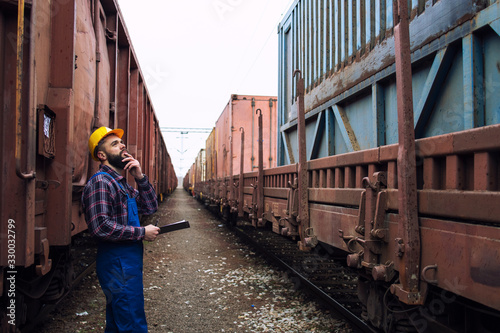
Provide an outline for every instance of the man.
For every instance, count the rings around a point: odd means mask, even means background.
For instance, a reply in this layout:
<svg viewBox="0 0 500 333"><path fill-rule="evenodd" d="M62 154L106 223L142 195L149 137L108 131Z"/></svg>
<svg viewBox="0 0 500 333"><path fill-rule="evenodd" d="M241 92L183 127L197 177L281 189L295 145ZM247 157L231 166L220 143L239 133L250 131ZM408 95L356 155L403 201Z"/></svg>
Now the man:
<svg viewBox="0 0 500 333"><path fill-rule="evenodd" d="M83 208L90 233L98 238L99 242L96 265L96 270L101 287L106 297L106 332L148 332L144 309L143 280L142 272L143 264L143 247L142 240L155 241L160 228L150 225L141 228L137 214L153 214L157 209L156 194L147 177L143 173L139 162L128 153L122 140L123 130L100 127L89 137L89 150L94 160L101 162L100 170L89 180L84 189L82 197ZM138 190L130 186L122 175L125 171L135 178Z"/></svg>

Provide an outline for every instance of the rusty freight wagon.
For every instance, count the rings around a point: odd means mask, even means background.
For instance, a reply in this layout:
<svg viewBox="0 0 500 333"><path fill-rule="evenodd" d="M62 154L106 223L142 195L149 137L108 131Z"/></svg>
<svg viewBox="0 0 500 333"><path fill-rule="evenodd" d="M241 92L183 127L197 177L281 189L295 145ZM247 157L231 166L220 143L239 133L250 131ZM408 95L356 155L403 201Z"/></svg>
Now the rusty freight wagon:
<svg viewBox="0 0 500 333"><path fill-rule="evenodd" d="M293 233L298 232L303 248L312 247L318 242L346 251L347 264L359 272L359 292L366 319L375 327L387 331L407 325L414 331L492 332L497 330L500 316L500 175L499 168L500 146L500 3L495 1L453 0L427 1L421 0L323 1L301 0L294 3L279 26L279 55L278 160L284 169L280 172L264 173L265 193L288 191L286 181L293 178L298 184L298 215L281 216L273 222L275 231L289 233L294 226L281 221L300 221ZM286 207L291 196L265 195L266 207L279 206ZM389 299L398 301L398 310L385 306Z"/></svg>
<svg viewBox="0 0 500 333"><path fill-rule="evenodd" d="M195 195L193 193L193 191L194 178L196 170L195 167L196 167L196 163L193 163L189 169L188 170L184 178L183 182L183 186L186 191L191 195Z"/></svg>
<svg viewBox="0 0 500 333"><path fill-rule="evenodd" d="M102 126L119 127L126 131L123 138L131 154L137 158L160 196L171 192L178 184L141 71L119 8L114 0L61 0L44 1L27 1L0 1L0 102L2 106L0 133L1 192L0 197L0 234L1 328L8 328L7 305L15 301L15 322L19 328L29 323L46 304L56 302L67 292L79 267L73 267L70 252L72 241L87 228L80 205L81 191L89 178L99 167L88 154L87 141L94 128ZM15 274L15 293L10 293L10 282ZM15 250L12 245L15 236Z"/></svg>
<svg viewBox="0 0 500 333"><path fill-rule="evenodd" d="M339 251L343 262L357 273L361 316L372 328L387 332L496 332L500 324L500 3L493 0L296 0L279 25L279 73L277 135L277 167L265 168L265 154L254 160L261 167L241 171L221 163L249 157L246 144L243 153L216 144L216 176L209 177L211 204L222 209L229 206L234 214L251 217L254 227L269 224L276 233L298 240L300 249L307 251L318 247ZM231 133L232 143L238 142L236 126ZM338 280L332 271L331 281ZM265 141L260 150L265 153Z"/></svg>
<svg viewBox="0 0 500 333"><path fill-rule="evenodd" d="M206 171L205 149L201 149L196 156L195 161L188 170L185 177L183 184L184 189L194 196L198 198L202 198L202 192L195 192L193 188L201 186L199 184L205 182Z"/></svg>
<svg viewBox="0 0 500 333"><path fill-rule="evenodd" d="M198 154L195 160L194 171L194 177L193 188L196 188L196 184L205 182L206 172L206 151L205 149L201 149Z"/></svg>
<svg viewBox="0 0 500 333"><path fill-rule="evenodd" d="M214 127L208 137L205 143L205 158L206 162L205 179L207 181L216 179L216 169L217 153L215 145L216 141L215 140L215 127Z"/></svg>
<svg viewBox="0 0 500 333"><path fill-rule="evenodd" d="M215 127L207 139L205 153L206 157L206 170L202 171L207 181L195 184L194 192L197 197L202 196L206 202L214 206L220 206L220 210L226 215L237 211L239 193L235 185L239 179L234 176L248 172L252 172L258 169L259 140L264 144L262 153L265 158L264 168L270 168L276 166L276 138L277 100L274 96L232 95L216 123ZM259 139L259 118L261 123L261 135ZM250 198L247 205L251 204Z"/></svg>

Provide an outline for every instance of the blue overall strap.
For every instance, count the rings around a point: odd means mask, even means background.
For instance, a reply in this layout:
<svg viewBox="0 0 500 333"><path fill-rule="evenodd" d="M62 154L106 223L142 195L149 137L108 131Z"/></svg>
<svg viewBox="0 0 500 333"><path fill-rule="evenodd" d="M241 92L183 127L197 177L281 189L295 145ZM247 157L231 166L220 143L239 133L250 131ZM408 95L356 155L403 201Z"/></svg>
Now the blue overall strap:
<svg viewBox="0 0 500 333"><path fill-rule="evenodd" d="M138 213L137 203L135 198L131 198L128 194L124 187L109 174L105 172L100 171L93 175L89 180L89 181L96 176L100 174L104 174L108 176L114 180L125 193L127 197L127 225L135 227L140 227L140 221Z"/></svg>

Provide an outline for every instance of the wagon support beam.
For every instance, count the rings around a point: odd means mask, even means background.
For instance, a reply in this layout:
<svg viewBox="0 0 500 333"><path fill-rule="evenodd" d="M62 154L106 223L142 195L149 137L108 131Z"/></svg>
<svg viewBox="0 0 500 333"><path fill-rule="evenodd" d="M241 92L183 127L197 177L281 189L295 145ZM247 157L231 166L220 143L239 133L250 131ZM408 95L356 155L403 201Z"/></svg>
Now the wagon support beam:
<svg viewBox="0 0 500 333"><path fill-rule="evenodd" d="M263 162L263 138L262 113L261 109L257 109L255 112L258 116L258 171L256 184L250 185L253 187L252 198L251 214L249 216L251 220L254 227L262 227L265 223L263 218L264 210L264 185ZM252 161L252 169L253 167L253 159Z"/></svg>
<svg viewBox="0 0 500 333"><path fill-rule="evenodd" d="M261 109L257 109L255 114L258 114L258 156L259 160L258 165L257 191L257 226L261 227L265 224L263 220L264 206L264 185L263 162L263 130L262 113Z"/></svg>
<svg viewBox="0 0 500 333"><path fill-rule="evenodd" d="M244 151L245 135L244 128L240 127L241 136L240 153L240 168L238 186L238 217L241 218L244 216L244 210L243 212L244 204L244 175L243 177L244 169Z"/></svg>
<svg viewBox="0 0 500 333"><path fill-rule="evenodd" d="M391 285L391 292L397 296L404 304L423 304L425 296L420 293L420 233L418 217L417 196L416 167L414 120L412 92L412 79L410 49L409 26L407 0L394 1L394 21L396 77L397 89L398 136L399 142L397 161L399 226L398 236L395 240L398 248L400 283Z"/></svg>
<svg viewBox="0 0 500 333"><path fill-rule="evenodd" d="M16 97L15 101L16 113L16 144L15 149L16 173L19 178L26 180L31 180L36 178L36 171L23 172L21 164L22 156L22 143L23 139L22 128L23 121L21 116L23 107L22 100L23 72L23 53L25 16L24 11L24 0L18 0L18 21L17 32L16 77ZM28 133L32 133L33 129L31 127Z"/></svg>
<svg viewBox="0 0 500 333"><path fill-rule="evenodd" d="M309 210L308 185L308 170L306 142L306 133L304 101L304 97L305 89L304 80L301 74L300 70L295 70L294 75L298 75L297 86L297 96L295 104L297 109L298 129L298 150L299 154L298 171L298 185L299 203L297 221L299 224L299 236L300 234L299 248L305 251L309 250L317 244L317 239L310 227Z"/></svg>

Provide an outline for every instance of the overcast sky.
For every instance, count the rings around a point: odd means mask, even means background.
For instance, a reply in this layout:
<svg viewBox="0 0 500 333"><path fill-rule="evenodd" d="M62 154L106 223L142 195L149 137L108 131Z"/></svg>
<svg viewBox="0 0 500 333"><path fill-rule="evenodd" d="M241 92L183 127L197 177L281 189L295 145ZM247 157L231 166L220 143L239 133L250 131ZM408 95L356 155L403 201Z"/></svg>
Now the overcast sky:
<svg viewBox="0 0 500 333"><path fill-rule="evenodd" d="M134 49L147 84L155 111L162 127L212 128L229 100L232 94L277 96L278 58L278 42L277 27L294 0L192 0L188 1L170 0L118 0ZM185 134L163 132L164 137L178 176L184 176L199 150L204 147L208 133L200 134L191 133Z"/></svg>

